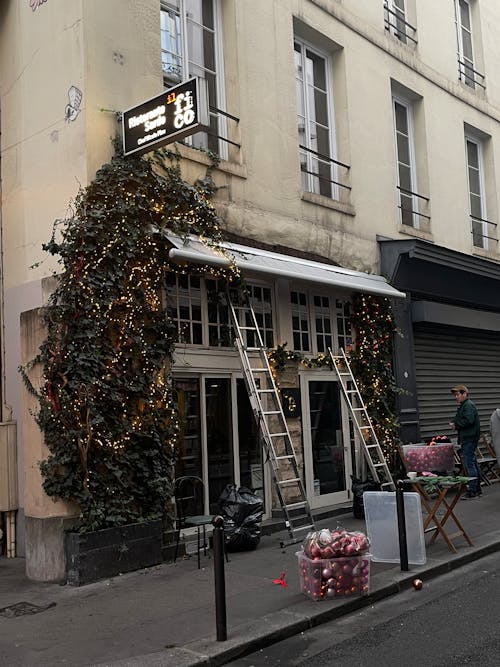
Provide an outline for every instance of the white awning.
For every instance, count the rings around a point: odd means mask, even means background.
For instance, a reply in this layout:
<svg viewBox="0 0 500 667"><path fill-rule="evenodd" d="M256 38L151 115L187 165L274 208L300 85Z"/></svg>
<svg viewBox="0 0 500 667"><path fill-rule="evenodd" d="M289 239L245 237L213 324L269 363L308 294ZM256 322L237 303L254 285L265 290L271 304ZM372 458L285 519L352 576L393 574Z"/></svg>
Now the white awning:
<svg viewBox="0 0 500 667"><path fill-rule="evenodd" d="M237 266L243 274L251 272L292 279L312 283L338 287L348 290L402 299L406 295L389 285L384 277L351 270L336 266L237 244L226 242L221 245L234 259ZM196 237L185 239L172 235L166 237L174 246L169 252L169 257L178 264L182 262L223 266L227 266L231 263L226 256L205 244Z"/></svg>

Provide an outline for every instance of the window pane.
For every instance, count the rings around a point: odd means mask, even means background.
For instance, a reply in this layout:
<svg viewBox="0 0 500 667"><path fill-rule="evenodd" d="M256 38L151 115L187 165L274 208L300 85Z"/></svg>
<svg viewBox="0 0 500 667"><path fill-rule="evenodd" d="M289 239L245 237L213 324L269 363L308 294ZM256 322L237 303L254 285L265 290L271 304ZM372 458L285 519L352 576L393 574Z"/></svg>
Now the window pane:
<svg viewBox="0 0 500 667"><path fill-rule="evenodd" d="M409 144L408 137L399 133L397 135L397 147L398 159L399 161L408 165L410 164L410 157Z"/></svg>
<svg viewBox="0 0 500 667"><path fill-rule="evenodd" d="M407 111L406 107L402 105L395 101L395 107L396 129L401 132L407 135L408 133Z"/></svg>

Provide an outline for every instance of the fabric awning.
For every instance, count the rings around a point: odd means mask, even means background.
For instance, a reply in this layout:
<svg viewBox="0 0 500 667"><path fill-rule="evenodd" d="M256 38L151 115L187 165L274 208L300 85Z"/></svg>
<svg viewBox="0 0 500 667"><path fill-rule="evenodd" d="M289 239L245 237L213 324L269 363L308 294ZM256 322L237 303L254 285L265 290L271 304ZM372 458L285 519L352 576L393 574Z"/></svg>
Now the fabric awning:
<svg viewBox="0 0 500 667"><path fill-rule="evenodd" d="M336 266L252 247L226 242L221 245L234 259L237 266L243 274L251 272L292 279L310 283L326 285L369 294L376 294L392 298L404 298L405 294L392 287L382 276L355 271ZM169 252L169 257L178 264L182 262L223 266L228 266L230 262L225 255L206 245L197 237L182 238L168 234L167 239L174 246Z"/></svg>

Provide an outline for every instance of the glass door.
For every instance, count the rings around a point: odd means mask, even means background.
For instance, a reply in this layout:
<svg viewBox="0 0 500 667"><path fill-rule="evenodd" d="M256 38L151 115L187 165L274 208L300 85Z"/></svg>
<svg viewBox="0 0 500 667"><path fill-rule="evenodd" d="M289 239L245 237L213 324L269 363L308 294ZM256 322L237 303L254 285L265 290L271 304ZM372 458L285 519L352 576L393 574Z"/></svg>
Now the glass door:
<svg viewBox="0 0 500 667"><path fill-rule="evenodd" d="M207 476L209 492L209 513L218 513L218 506L217 501L226 485L234 482L232 420L231 385L231 378L205 378L206 441L207 445Z"/></svg>
<svg viewBox="0 0 500 667"><path fill-rule="evenodd" d="M349 440L348 429L348 419L343 417L343 403L341 399L338 383L331 379L305 379L304 414L304 453L306 488L311 507L319 507L348 500L348 481L350 473L350 458L347 454Z"/></svg>

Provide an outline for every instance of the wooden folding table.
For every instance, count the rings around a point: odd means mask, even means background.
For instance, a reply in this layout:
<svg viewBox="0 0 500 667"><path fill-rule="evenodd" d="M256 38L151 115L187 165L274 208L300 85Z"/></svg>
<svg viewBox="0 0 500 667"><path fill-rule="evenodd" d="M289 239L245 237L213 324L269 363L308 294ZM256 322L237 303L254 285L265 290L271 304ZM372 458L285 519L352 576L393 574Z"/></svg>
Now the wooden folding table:
<svg viewBox="0 0 500 667"><path fill-rule="evenodd" d="M429 490L429 477L418 477L411 481L412 489L420 494L422 504L427 513L423 525L424 532L434 531L430 541L431 545L440 534L452 552L458 552L451 539L462 536L471 547L473 544L465 529L455 513L454 508L467 488L468 482L474 478L461 477L456 480L451 480L446 477L433 479L432 491ZM450 523L454 523L459 531L451 534L448 531Z"/></svg>

